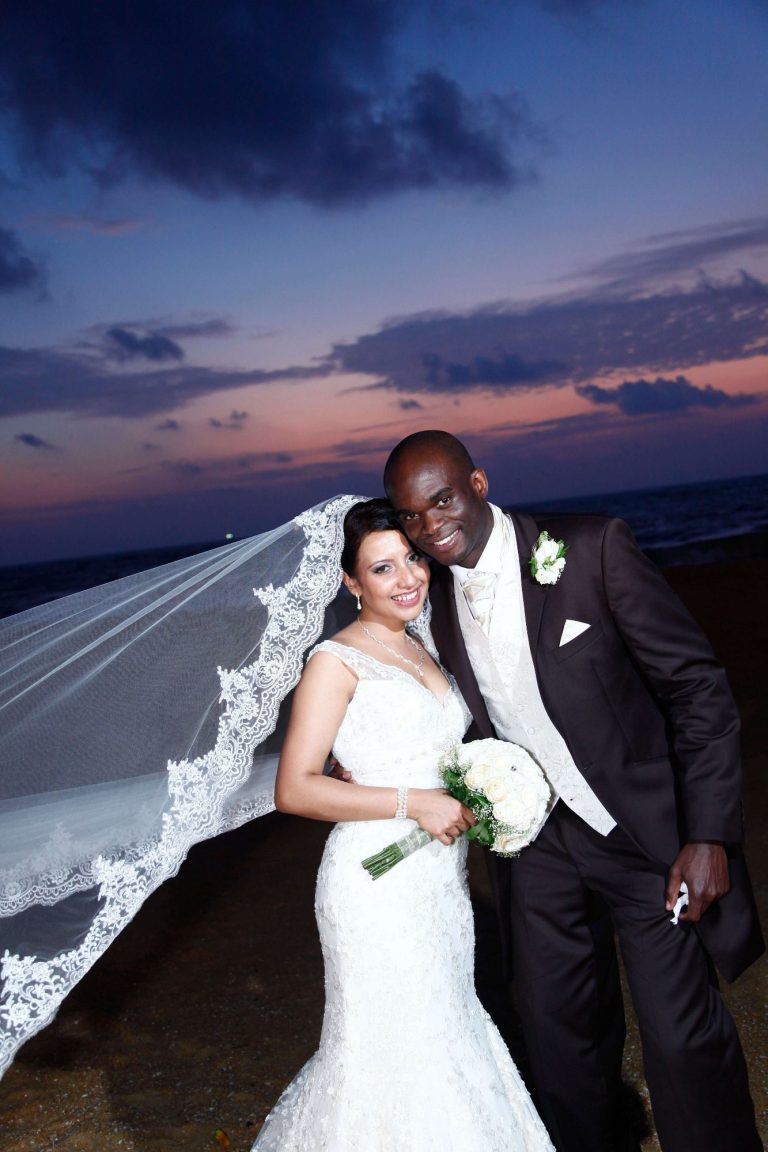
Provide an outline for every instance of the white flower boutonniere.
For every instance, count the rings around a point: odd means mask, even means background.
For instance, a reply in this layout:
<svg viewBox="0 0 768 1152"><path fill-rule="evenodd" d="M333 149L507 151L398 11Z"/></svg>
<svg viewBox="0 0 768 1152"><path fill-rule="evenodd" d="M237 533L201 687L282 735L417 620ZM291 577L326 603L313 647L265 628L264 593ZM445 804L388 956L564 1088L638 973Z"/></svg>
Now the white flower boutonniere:
<svg viewBox="0 0 768 1152"><path fill-rule="evenodd" d="M546 530L541 532L532 551L529 561L529 566L533 577L539 584L555 584L559 579L566 564L565 553L567 546L563 540L553 540Z"/></svg>

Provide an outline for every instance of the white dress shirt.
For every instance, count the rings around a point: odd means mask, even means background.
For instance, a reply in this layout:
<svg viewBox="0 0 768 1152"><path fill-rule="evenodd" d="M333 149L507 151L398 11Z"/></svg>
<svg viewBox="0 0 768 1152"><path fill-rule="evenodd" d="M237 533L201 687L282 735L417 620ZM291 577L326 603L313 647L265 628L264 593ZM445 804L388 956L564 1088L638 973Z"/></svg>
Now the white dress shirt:
<svg viewBox="0 0 768 1152"><path fill-rule="evenodd" d="M491 505L495 526L475 569L452 566L459 620L468 655L494 727L501 737L525 747L542 767L555 794L595 830L606 836L617 824L597 797L576 765L564 740L546 712L539 690L526 627L518 550L512 523L496 506ZM484 628L477 620L461 587L479 573L496 576L491 606L486 592L481 593L481 607L475 610L483 620Z"/></svg>

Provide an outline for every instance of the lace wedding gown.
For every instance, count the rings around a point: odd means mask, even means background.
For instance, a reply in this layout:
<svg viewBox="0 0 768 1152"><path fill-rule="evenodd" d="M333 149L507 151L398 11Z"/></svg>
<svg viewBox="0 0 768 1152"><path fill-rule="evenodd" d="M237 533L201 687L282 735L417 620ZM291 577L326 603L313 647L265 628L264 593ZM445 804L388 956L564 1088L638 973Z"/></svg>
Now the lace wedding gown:
<svg viewBox="0 0 768 1152"><path fill-rule="evenodd" d="M315 906L325 965L326 1005L319 1049L290 1084L266 1120L253 1149L262 1152L543 1152L553 1148L501 1037L476 996L473 979L474 931L465 867L466 840L447 847L435 840L374 882L360 862L415 827L412 821L373 820L338 823L329 835L318 875ZM454 686L440 699L406 672L331 640L313 649L333 653L357 674L358 684L337 735L333 751L359 784L386 786L440 787L437 759L449 743L461 740L470 718Z"/></svg>

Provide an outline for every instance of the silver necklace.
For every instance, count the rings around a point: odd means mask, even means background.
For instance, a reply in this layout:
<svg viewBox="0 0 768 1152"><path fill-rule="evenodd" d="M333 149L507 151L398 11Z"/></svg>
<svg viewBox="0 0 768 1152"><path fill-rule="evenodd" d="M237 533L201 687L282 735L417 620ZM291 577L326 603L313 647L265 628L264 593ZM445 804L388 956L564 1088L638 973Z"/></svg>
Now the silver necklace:
<svg viewBox="0 0 768 1152"><path fill-rule="evenodd" d="M423 666L425 658L425 651L406 631L404 634L406 642L410 644L419 651L419 658L418 663L406 657L377 637L364 625L358 617L357 622L365 634L373 641L401 661L415 669L419 677L423 680Z"/></svg>

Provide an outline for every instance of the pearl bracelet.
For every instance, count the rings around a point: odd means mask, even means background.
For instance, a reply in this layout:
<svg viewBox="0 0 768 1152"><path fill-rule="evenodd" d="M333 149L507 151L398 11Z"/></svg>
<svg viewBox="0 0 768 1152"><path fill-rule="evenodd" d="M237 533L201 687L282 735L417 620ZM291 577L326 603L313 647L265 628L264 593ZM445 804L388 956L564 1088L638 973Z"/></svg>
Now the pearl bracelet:
<svg viewBox="0 0 768 1152"><path fill-rule="evenodd" d="M396 807L395 818L399 820L403 820L407 819L408 798L408 788L404 786L399 786L397 790L397 803Z"/></svg>

